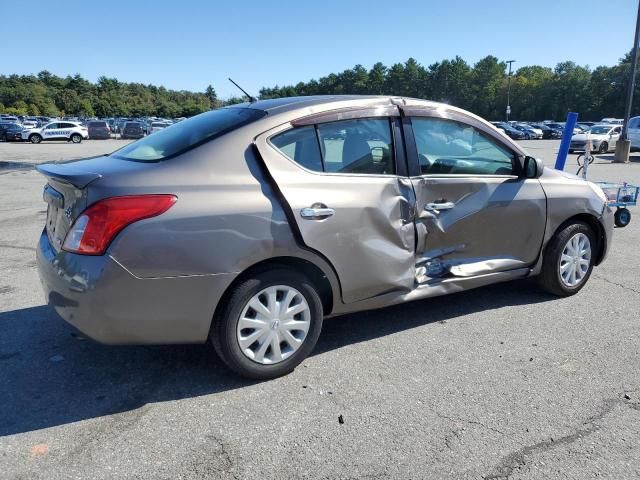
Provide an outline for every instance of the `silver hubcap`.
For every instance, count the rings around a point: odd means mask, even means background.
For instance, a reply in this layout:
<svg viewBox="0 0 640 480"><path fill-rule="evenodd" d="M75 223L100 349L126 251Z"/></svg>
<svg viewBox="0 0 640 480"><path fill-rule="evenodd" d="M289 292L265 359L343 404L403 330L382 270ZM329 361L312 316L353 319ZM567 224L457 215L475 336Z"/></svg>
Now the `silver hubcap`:
<svg viewBox="0 0 640 480"><path fill-rule="evenodd" d="M261 364L274 364L286 360L300 348L304 341L310 328L311 312L305 297L297 290L289 286L278 285L266 288L252 297L245 306L240 316L237 327L237 339L240 347L245 356L254 361Z"/></svg>
<svg viewBox="0 0 640 480"><path fill-rule="evenodd" d="M584 279L590 267L591 255L591 247L589 239L584 233L577 233L569 239L563 250L559 263L559 270L560 276L564 284L570 287L574 287L580 284Z"/></svg>

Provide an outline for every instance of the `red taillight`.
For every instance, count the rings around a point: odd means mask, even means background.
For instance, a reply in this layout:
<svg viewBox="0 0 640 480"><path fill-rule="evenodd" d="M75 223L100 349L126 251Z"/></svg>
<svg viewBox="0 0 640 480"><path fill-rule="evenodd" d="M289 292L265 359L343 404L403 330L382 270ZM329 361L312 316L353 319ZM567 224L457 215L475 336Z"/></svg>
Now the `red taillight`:
<svg viewBox="0 0 640 480"><path fill-rule="evenodd" d="M63 246L64 250L74 253L89 255L102 255L115 236L128 225L137 221L159 215L167 211L176 201L177 197L173 195L154 195L127 196L106 198L95 203L88 208L77 218L66 236Z"/></svg>

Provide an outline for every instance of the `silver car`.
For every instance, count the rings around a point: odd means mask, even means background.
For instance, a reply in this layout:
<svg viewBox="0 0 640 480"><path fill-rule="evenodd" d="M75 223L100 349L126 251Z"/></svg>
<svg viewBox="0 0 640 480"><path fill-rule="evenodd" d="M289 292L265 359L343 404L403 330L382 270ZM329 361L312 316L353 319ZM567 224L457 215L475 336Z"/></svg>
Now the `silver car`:
<svg viewBox="0 0 640 480"><path fill-rule="evenodd" d="M486 121L456 107L416 99L391 97L327 96L265 100L211 111L180 122L124 147L109 156L37 167L47 180L43 195L49 209L36 254L47 301L63 319L90 337L107 344L211 343L228 366L243 376L266 379L289 373L310 353L320 335L323 318L447 294L504 281L537 276L543 289L559 296L573 295L585 285L594 266L603 261L611 240L613 216L602 191L589 181L547 168Z"/></svg>
<svg viewBox="0 0 640 480"><path fill-rule="evenodd" d="M615 149L618 140L622 131L622 127L614 125L594 125L586 132L573 135L571 139L569 153L576 151L582 151L586 150L587 143L591 141L591 150L603 154Z"/></svg>

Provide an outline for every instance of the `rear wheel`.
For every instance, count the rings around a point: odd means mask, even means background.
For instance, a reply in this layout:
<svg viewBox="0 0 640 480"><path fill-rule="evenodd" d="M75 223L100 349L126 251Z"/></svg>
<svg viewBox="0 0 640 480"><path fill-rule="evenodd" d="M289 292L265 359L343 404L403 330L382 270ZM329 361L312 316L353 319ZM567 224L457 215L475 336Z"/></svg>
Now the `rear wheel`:
<svg viewBox="0 0 640 480"><path fill-rule="evenodd" d="M312 283L305 277L296 272L280 268L257 274L238 285L213 320L210 337L217 352L230 369L242 376L262 380L275 378L289 373L307 357L315 346L322 327L323 314L321 300Z"/></svg>
<svg viewBox="0 0 640 480"><path fill-rule="evenodd" d="M77 143L75 144L81 143L82 139L82 137L81 135L76 133L71 136L71 139L72 143Z"/></svg>
<svg viewBox="0 0 640 480"><path fill-rule="evenodd" d="M538 278L539 285L547 292L560 296L569 296L575 294L585 285L591 274L594 262L596 241L592 229L585 223L577 221L565 226L555 234L548 244L544 256L542 270Z"/></svg>
<svg viewBox="0 0 640 480"><path fill-rule="evenodd" d="M42 139L42 137L38 134L33 134L29 136L29 141L34 144L38 144L41 143Z"/></svg>

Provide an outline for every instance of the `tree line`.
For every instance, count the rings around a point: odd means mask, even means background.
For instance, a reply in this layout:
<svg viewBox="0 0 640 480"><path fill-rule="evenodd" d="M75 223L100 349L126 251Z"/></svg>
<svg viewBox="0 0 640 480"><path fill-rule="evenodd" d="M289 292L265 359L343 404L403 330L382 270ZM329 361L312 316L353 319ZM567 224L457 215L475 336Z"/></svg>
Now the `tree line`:
<svg viewBox="0 0 640 480"><path fill-rule="evenodd" d="M561 62L553 68L538 66L525 66L516 70L509 79L505 63L494 56L486 56L473 65L458 56L425 67L412 58L388 67L378 62L369 70L360 65L336 74L331 74L319 79L288 86L260 89L260 98L269 98L300 95L331 94L378 94L406 96L439 101L463 108L490 120L505 120L507 100L510 85L511 118L522 120L564 119L568 110L580 113L580 119L597 121L605 117L622 117L630 69L630 54L626 54L617 65L610 67L600 66L592 70L587 66L580 66L571 61ZM640 87L636 86L635 98L640 99Z"/></svg>
<svg viewBox="0 0 640 480"><path fill-rule="evenodd" d="M630 66L630 53L613 66L600 66L594 69L568 61L559 63L553 68L534 65L518 68L509 78L504 61L490 55L471 65L459 56L424 66L413 58L387 67L380 62L367 69L361 65L317 79L286 86L264 87L259 92L260 99L305 95L354 94L373 94L407 96L434 100L458 106L491 120L504 119L510 83L511 118L523 120L563 119L568 111L578 111L582 120L599 120L605 117L622 117ZM220 99L210 84L204 92L175 91L152 85L121 82L114 78L100 77L95 84L78 75L63 78L42 70L38 75L0 75L0 112L35 115L136 116L178 117L194 115L213 108L245 101L239 97ZM640 86L635 96L640 99Z"/></svg>
<svg viewBox="0 0 640 480"><path fill-rule="evenodd" d="M223 102L218 99L214 88L210 86L203 92L176 91L160 86L121 82L114 78L100 77L96 83L92 83L78 74L64 78L54 75L47 71L43 71L35 75L0 75L0 112L21 115L49 116L70 115L80 115L88 117L127 117L154 116L170 118L192 116L228 103L236 103L244 101L236 96Z"/></svg>

